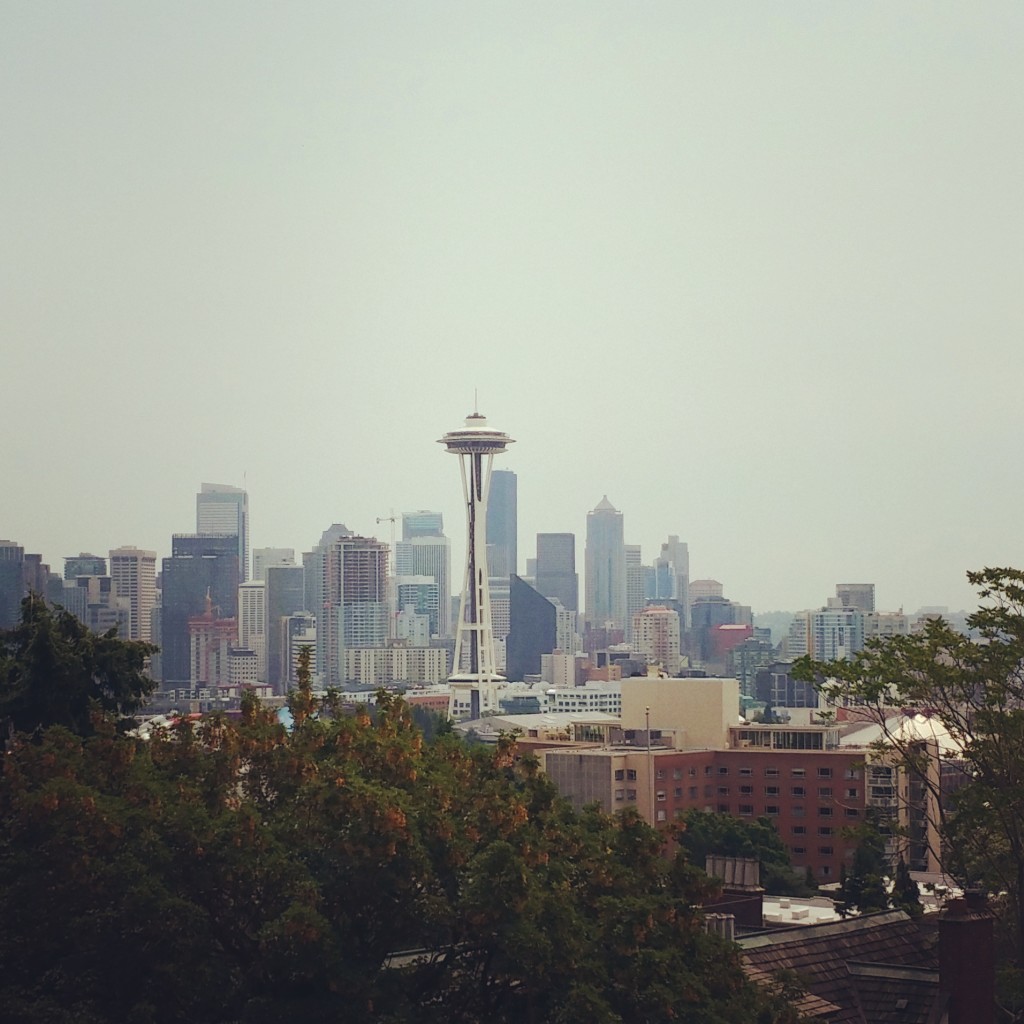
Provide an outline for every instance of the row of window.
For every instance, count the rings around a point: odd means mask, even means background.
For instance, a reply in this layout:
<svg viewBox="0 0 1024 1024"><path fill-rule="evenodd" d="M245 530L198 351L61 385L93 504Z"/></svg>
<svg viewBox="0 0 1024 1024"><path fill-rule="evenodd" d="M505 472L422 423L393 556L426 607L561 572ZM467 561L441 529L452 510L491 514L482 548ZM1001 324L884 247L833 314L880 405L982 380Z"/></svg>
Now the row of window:
<svg viewBox="0 0 1024 1024"><path fill-rule="evenodd" d="M724 765L717 766L705 765L703 769L704 776L729 776L730 768ZM817 767L816 776L821 779L833 778L833 767ZM808 776L808 770L803 767L790 768L789 775L793 778L804 778ZM861 779L861 771L856 768L847 768L842 775L847 779ZM782 773L778 767L764 767L763 771L764 777L779 777ZM740 777L751 777L756 773L752 767L740 767L736 771ZM672 778L676 781L683 779L683 769L678 767L672 770ZM668 776L668 769L657 769L656 778L664 781ZM695 778L698 774L697 766L690 766L687 770L688 777ZM627 777L636 779L636 771L631 769L625 773ZM615 774L617 779L623 777L623 769L618 769Z"/></svg>

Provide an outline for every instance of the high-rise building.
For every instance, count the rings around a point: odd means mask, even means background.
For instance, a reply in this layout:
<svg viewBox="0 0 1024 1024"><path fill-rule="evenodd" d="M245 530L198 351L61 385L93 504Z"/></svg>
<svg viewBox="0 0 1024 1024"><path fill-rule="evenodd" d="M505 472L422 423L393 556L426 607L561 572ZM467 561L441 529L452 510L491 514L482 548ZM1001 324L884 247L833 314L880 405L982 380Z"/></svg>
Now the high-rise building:
<svg viewBox="0 0 1024 1024"><path fill-rule="evenodd" d="M626 577L626 618L625 629L627 641L631 640L634 623L634 617L645 607L645 584L648 568L642 564L642 555L640 545L625 545Z"/></svg>
<svg viewBox="0 0 1024 1024"><path fill-rule="evenodd" d="M256 657L256 679L267 682L266 631L266 583L262 580L255 580L241 584L239 588L237 644L239 648L253 652Z"/></svg>
<svg viewBox="0 0 1024 1024"><path fill-rule="evenodd" d="M407 541L421 537L430 537L439 538L444 536L443 525L443 514L425 510L402 514L402 540Z"/></svg>
<svg viewBox="0 0 1024 1024"><path fill-rule="evenodd" d="M81 553L76 556L66 556L64 560L65 565L63 578L69 581L74 580L81 576L107 576L107 562L103 557L87 553Z"/></svg>
<svg viewBox="0 0 1024 1024"><path fill-rule="evenodd" d="M571 533L538 533L536 540L536 562L535 589L545 597L557 599L565 609L574 612L578 610L578 578L575 561L575 536Z"/></svg>
<svg viewBox="0 0 1024 1024"><path fill-rule="evenodd" d="M527 675L540 675L542 655L553 653L557 646L557 605L514 573L511 577L510 596L510 628L506 641L506 677L514 681L523 681Z"/></svg>
<svg viewBox="0 0 1024 1024"><path fill-rule="evenodd" d="M312 555L312 570L318 574L315 597L318 603L313 610L317 620L318 665L325 685L338 686L345 684L345 648L350 647L372 647L386 645L389 635L388 578L389 545L375 539L354 535L343 526L336 525L327 530Z"/></svg>
<svg viewBox="0 0 1024 1024"><path fill-rule="evenodd" d="M16 625L20 618L22 600L32 594L60 602L63 593L58 576L53 578L52 586L49 566L43 562L40 554L26 553L23 547L11 541L0 540L0 628L10 628Z"/></svg>
<svg viewBox="0 0 1024 1024"><path fill-rule="evenodd" d="M236 540L241 582L249 579L249 513L247 492L243 489L231 486L204 482L196 496L196 534L221 535L234 535Z"/></svg>
<svg viewBox="0 0 1024 1024"><path fill-rule="evenodd" d="M236 618L239 581L238 538L234 535L179 535L172 536L172 556L162 560L162 590L161 635L158 641L161 647L162 680L164 688L188 686L191 680L189 619L205 614L208 596L218 619Z"/></svg>
<svg viewBox="0 0 1024 1024"><path fill-rule="evenodd" d="M293 548L275 548L266 547L252 549L252 567L251 580L266 580L266 569L271 566L295 566L295 553Z"/></svg>
<svg viewBox="0 0 1024 1024"><path fill-rule="evenodd" d="M633 652L643 655L650 664L660 665L669 676L675 676L681 666L680 649L680 623L678 614L672 609L660 606L650 606L634 614L632 648Z"/></svg>
<svg viewBox="0 0 1024 1024"><path fill-rule="evenodd" d="M450 708L464 707L467 696L470 717L477 717L481 704L481 687L491 687L500 677L497 672L491 618L487 545L487 512L492 463L495 455L503 453L513 441L507 434L489 428L485 417L475 412L466 418L464 428L446 434L439 442L460 459L467 516L467 539L466 568L460 606L451 689L452 693Z"/></svg>
<svg viewBox="0 0 1024 1024"><path fill-rule="evenodd" d="M689 564L688 545L680 541L678 536L670 535L662 545L660 553L654 564L655 592L651 596L660 600L666 599L676 601L684 610L688 611L689 601ZM687 627L689 623L684 621L683 628Z"/></svg>
<svg viewBox="0 0 1024 1024"><path fill-rule="evenodd" d="M513 471L497 469L492 472L487 496L486 529L488 567L492 577L506 577L518 572L517 537L517 476Z"/></svg>
<svg viewBox="0 0 1024 1024"><path fill-rule="evenodd" d="M437 636L444 638L452 636L451 565L451 541L443 534L441 514L429 512L420 512L403 516L403 540L395 544L395 573L397 577L431 577L436 584L438 591L438 611L432 626ZM403 602L399 601L397 606L400 611Z"/></svg>
<svg viewBox="0 0 1024 1024"><path fill-rule="evenodd" d="M864 629L864 612L857 607L827 607L812 613L810 624L811 654L816 660L829 661L849 659L864 647L865 634Z"/></svg>
<svg viewBox="0 0 1024 1024"><path fill-rule="evenodd" d="M267 565L264 569L266 589L265 599L266 617L266 679L279 694L285 692L289 684L292 655L289 646L289 618L303 611L311 621L308 625L315 645L315 619L306 609L305 571L302 565ZM307 627L303 626L301 631L305 632Z"/></svg>
<svg viewBox="0 0 1024 1024"><path fill-rule="evenodd" d="M875 612L875 585L866 583L836 584L836 597L844 608L855 608L865 613Z"/></svg>
<svg viewBox="0 0 1024 1024"><path fill-rule="evenodd" d="M156 599L156 552L128 546L123 546L109 552L110 574L118 595L128 601L130 612L128 628L128 639L150 642L152 638L151 629L152 612Z"/></svg>
<svg viewBox="0 0 1024 1024"><path fill-rule="evenodd" d="M587 533L585 551L585 618L591 628L626 629L627 603L626 557L624 538L623 515L605 498L587 515Z"/></svg>
<svg viewBox="0 0 1024 1024"><path fill-rule="evenodd" d="M417 641L417 645L429 645L430 638L439 635L438 625L440 620L441 606L438 586L433 576L421 575L395 576L394 583L397 614L401 615L411 610L415 615L426 617L427 623L426 642ZM408 639L407 632L396 632L397 639Z"/></svg>

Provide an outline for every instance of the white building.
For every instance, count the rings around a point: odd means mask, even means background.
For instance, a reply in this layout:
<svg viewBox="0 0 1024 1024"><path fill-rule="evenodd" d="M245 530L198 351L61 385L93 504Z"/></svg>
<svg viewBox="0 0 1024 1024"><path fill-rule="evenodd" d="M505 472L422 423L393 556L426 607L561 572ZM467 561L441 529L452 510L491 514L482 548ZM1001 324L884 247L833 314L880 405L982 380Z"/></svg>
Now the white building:
<svg viewBox="0 0 1024 1024"><path fill-rule="evenodd" d="M635 614L633 620L633 638L631 646L632 652L644 656L649 664L658 664L671 676L675 676L681 665L679 616L674 610L659 606L651 606Z"/></svg>
<svg viewBox="0 0 1024 1024"><path fill-rule="evenodd" d="M444 638L452 636L451 567L451 544L449 538L442 536L415 536L395 544L395 572L397 577L425 577L433 580L438 588L437 634Z"/></svg>
<svg viewBox="0 0 1024 1024"><path fill-rule="evenodd" d="M622 709L622 686L620 682L590 683L583 686L559 686L548 689L546 708L548 712L569 712L590 711L621 715Z"/></svg>
<svg viewBox="0 0 1024 1024"><path fill-rule="evenodd" d="M265 570L271 566L295 566L295 552L293 548L277 548L265 547L263 548L253 548L252 553L252 579L257 581L265 580Z"/></svg>
<svg viewBox="0 0 1024 1024"><path fill-rule="evenodd" d="M346 665L346 682L379 687L395 682L422 683L432 684L442 682L446 677L447 661L445 649L438 648L397 646L383 648L379 647L361 648L347 647L345 651Z"/></svg>
<svg viewBox="0 0 1024 1024"><path fill-rule="evenodd" d="M239 587L238 604L238 646L242 649L252 651L256 656L256 678L264 682L267 678L266 637L266 585L261 579L244 583Z"/></svg>
<svg viewBox="0 0 1024 1024"><path fill-rule="evenodd" d="M126 600L129 608L128 639L148 642L152 640L151 623L152 613L156 600L156 552L127 546L109 551L110 576L118 597Z"/></svg>

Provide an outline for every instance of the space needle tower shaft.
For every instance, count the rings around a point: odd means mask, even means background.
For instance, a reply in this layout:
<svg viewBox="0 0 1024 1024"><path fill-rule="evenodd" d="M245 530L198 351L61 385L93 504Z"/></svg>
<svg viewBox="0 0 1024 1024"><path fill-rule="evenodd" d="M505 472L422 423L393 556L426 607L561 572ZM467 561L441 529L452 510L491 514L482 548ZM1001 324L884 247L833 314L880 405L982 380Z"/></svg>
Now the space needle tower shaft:
<svg viewBox="0 0 1024 1024"><path fill-rule="evenodd" d="M451 683L468 685L479 701L479 685L502 679L497 671L492 630L487 559L486 516L489 486L493 457L504 452L513 441L507 434L489 428L485 417L475 412L466 418L464 429L448 432L439 442L450 452L459 456L467 521L466 569L461 597Z"/></svg>

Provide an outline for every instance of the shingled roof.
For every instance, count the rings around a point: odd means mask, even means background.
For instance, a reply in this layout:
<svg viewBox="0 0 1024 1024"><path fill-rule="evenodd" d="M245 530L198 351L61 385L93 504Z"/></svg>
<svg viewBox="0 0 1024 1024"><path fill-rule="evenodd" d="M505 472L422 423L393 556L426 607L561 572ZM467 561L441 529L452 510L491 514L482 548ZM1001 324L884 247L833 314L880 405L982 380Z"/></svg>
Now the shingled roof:
<svg viewBox="0 0 1024 1024"><path fill-rule="evenodd" d="M797 1008L807 1016L841 1024L881 1024L890 1020L910 1024L929 1024L935 1017L939 1001L937 962L934 949L915 923L901 910L852 918L838 922L763 933L738 939L747 972L752 979L768 984L782 972L793 972L808 992Z"/></svg>

